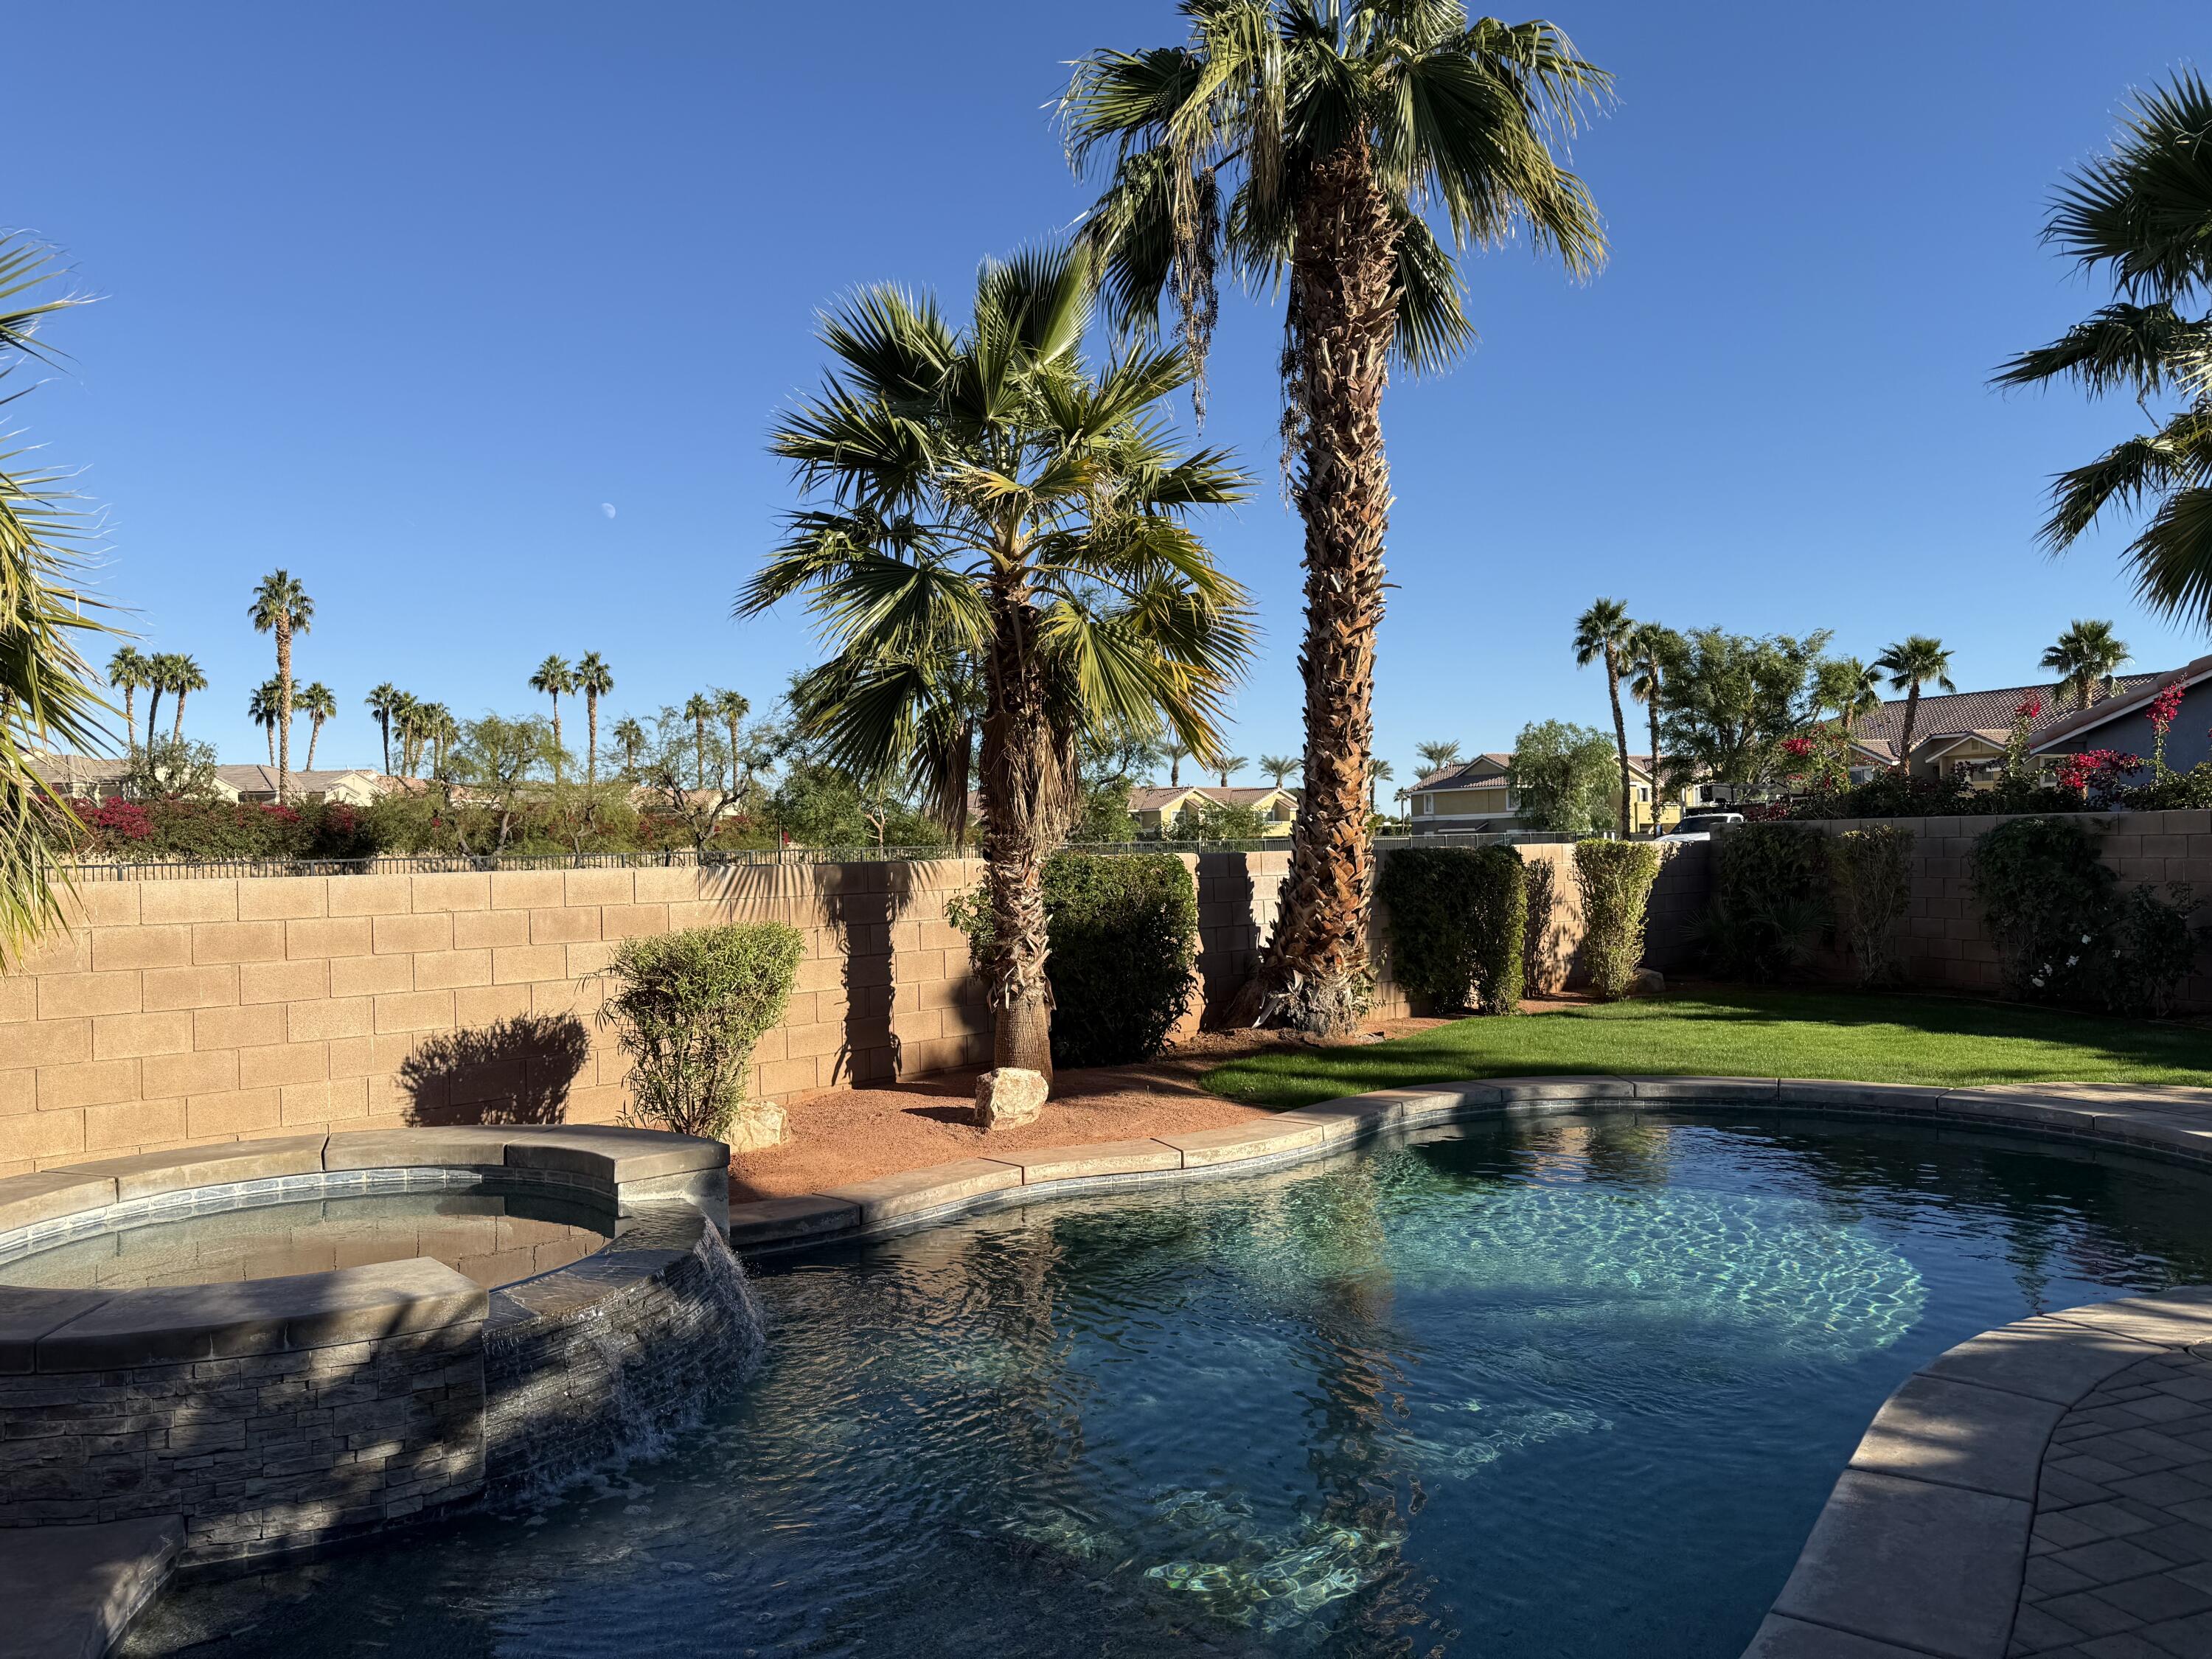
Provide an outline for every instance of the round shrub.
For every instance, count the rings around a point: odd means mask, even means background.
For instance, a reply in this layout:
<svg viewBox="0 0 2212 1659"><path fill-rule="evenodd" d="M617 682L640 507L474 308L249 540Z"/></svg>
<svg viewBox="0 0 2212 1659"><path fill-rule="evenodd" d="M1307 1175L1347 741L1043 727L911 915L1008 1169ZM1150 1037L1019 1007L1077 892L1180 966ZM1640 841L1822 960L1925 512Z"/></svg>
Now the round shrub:
<svg viewBox="0 0 2212 1659"><path fill-rule="evenodd" d="M1588 840L1575 844L1575 865L1583 904L1584 931L1583 954L1594 992L1603 1000L1618 1000L1626 994L1642 957L1648 898L1662 862L1658 848L1648 842Z"/></svg>
<svg viewBox="0 0 2212 1659"><path fill-rule="evenodd" d="M1174 854L1102 854L1062 851L1047 860L1043 880L1049 951L1045 969L1054 998L1051 1045L1054 1066L1078 1067L1127 1063L1156 1056L1189 1006L1197 952L1198 921L1195 885L1188 867ZM947 904L947 919L968 934L974 959L985 962L992 948L991 918L986 896L980 889Z"/></svg>
<svg viewBox="0 0 2212 1659"><path fill-rule="evenodd" d="M635 1065L629 1081L634 1103L627 1121L681 1133L713 1137L721 1135L744 1103L747 1073L756 1042L782 1018L805 945L798 929L777 921L698 928L623 939L602 975L611 982L598 1020L613 1030Z"/></svg>
<svg viewBox="0 0 2212 1659"><path fill-rule="evenodd" d="M1519 853L1509 845L1482 848L1417 848L1396 850L1382 860L1376 894L1389 912L1392 975L1401 988L1425 994L1439 1012L1474 1009L1495 1014L1516 1012L1523 986L1523 945L1528 911L1527 871Z"/></svg>

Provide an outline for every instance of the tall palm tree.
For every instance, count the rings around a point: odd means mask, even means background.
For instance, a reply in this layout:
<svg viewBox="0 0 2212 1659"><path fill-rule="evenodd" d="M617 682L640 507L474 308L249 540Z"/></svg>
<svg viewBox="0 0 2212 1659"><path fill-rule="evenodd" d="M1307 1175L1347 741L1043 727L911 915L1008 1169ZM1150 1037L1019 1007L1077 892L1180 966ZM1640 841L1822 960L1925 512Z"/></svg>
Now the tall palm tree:
<svg viewBox="0 0 2212 1659"><path fill-rule="evenodd" d="M422 742L421 711L425 706L412 694L399 691L391 702L391 720L393 729L399 732L401 740L400 775L407 777L415 776Z"/></svg>
<svg viewBox="0 0 2212 1659"><path fill-rule="evenodd" d="M1460 763L1462 757L1461 746L1455 740L1438 740L1416 745L1416 753L1422 763L1424 777Z"/></svg>
<svg viewBox="0 0 2212 1659"><path fill-rule="evenodd" d="M277 799L281 804L289 798L289 732L293 702L292 645L294 635L309 631L314 608L301 583L281 568L262 580L249 609L249 617L257 632L273 634L276 643L279 706L276 726Z"/></svg>
<svg viewBox="0 0 2212 1659"><path fill-rule="evenodd" d="M1231 775L1250 764L1249 757L1239 756L1216 755L1208 762L1208 767L1218 778L1220 787L1224 789L1229 787Z"/></svg>
<svg viewBox="0 0 2212 1659"><path fill-rule="evenodd" d="M2042 655L2039 665L2060 676L2057 690L2062 698L2070 694L2084 711L2094 703L2100 687L2109 691L2112 677L2132 656L2128 646L2115 636L2112 621L2077 618Z"/></svg>
<svg viewBox="0 0 2212 1659"><path fill-rule="evenodd" d="M65 470L26 462L26 449L0 449L0 967L61 918L60 891L70 880L63 866L75 830L70 809L32 763L33 753L57 748L96 748L103 743L99 718L107 708L81 647L87 634L112 635L118 631L100 619L107 605L76 586L77 568L98 550L99 527L83 511ZM11 235L0 234L0 378L26 361L56 361L35 337L46 319L82 301L82 296L45 288L60 269L51 249ZM5 395L5 402L25 395L28 388Z"/></svg>
<svg viewBox="0 0 2212 1659"><path fill-rule="evenodd" d="M599 703L600 697L613 690L615 683L610 668L597 651L586 653L578 661L574 672L574 689L586 697L587 720L587 785L595 786L598 755Z"/></svg>
<svg viewBox="0 0 2212 1659"><path fill-rule="evenodd" d="M1909 774L1922 686L1933 682L1947 693L1957 689L1948 676L1951 654L1936 637L1912 635L1890 646L1875 659L1873 666L1888 676L1892 690L1906 693L1906 706L1899 745L1898 769Z"/></svg>
<svg viewBox="0 0 2212 1659"><path fill-rule="evenodd" d="M738 692L718 689L713 696L715 712L726 728L729 740L729 758L731 771L731 789L733 794L739 790L743 762L742 723L750 710L749 701Z"/></svg>
<svg viewBox="0 0 2212 1659"><path fill-rule="evenodd" d="M1631 822L1631 776L1620 689L1624 666L1627 663L1638 625L1627 617L1624 602L1603 599L1595 601L1577 620L1573 642L1577 664L1582 667L1601 660L1605 668L1616 740L1620 776L1618 830L1622 840L1629 836Z"/></svg>
<svg viewBox="0 0 2212 1659"><path fill-rule="evenodd" d="M168 688L176 698L173 718L172 742L182 742L181 727L186 701L191 692L207 690L208 682L204 672L194 659L188 654L176 653L171 659L168 674Z"/></svg>
<svg viewBox="0 0 2212 1659"><path fill-rule="evenodd" d="M706 787L707 763L708 751L706 731L708 724L718 717L714 700L704 693L695 693L687 701L682 711L684 716L693 722L696 739L695 756L696 787L702 790Z"/></svg>
<svg viewBox="0 0 2212 1659"><path fill-rule="evenodd" d="M647 736L643 727L635 718L626 716L615 723L611 731L615 744L623 750L625 773L635 773L638 755L646 743Z"/></svg>
<svg viewBox="0 0 2212 1659"><path fill-rule="evenodd" d="M576 689L574 669L568 660L556 654L548 654L527 681L531 689L551 697L556 781L559 781L563 749L559 697Z"/></svg>
<svg viewBox="0 0 2212 1659"><path fill-rule="evenodd" d="M299 695L297 707L311 720L311 734L305 769L310 773L314 769L315 754L320 731L326 720L335 717L337 704L333 692L319 680L302 689Z"/></svg>
<svg viewBox="0 0 2212 1659"><path fill-rule="evenodd" d="M1416 373L1443 368L1472 338L1452 251L1497 244L1522 228L1579 276L1601 262L1604 235L1585 186L1550 153L1610 85L1550 24L1470 21L1455 0L1184 0L1185 44L1137 52L1101 49L1079 63L1061 105L1073 163L1110 162L1110 181L1086 223L1118 325L1149 328L1171 299L1187 350L1200 373L1218 312L1218 273L1285 291L1283 434L1288 484L1305 526L1304 783L1279 914L1255 986L1260 1017L1325 1035L1351 1029L1373 983L1365 945L1372 855L1367 826L1375 639L1384 602L1383 542L1390 495L1380 406L1391 363Z"/></svg>
<svg viewBox="0 0 2212 1659"><path fill-rule="evenodd" d="M1390 763L1380 757L1370 757L1366 765L1367 784L1367 805L1369 813L1373 816L1377 811L1378 787L1381 782L1395 780L1395 771Z"/></svg>
<svg viewBox="0 0 2212 1659"><path fill-rule="evenodd" d="M246 712L250 720L265 732L271 768L277 765L277 730L283 705L282 689L278 679L271 678L251 692Z"/></svg>
<svg viewBox="0 0 2212 1659"><path fill-rule="evenodd" d="M1249 602L1188 526L1195 509L1241 499L1249 481L1218 453L1177 447L1160 405L1192 378L1184 352L1134 349L1092 371L1079 355L1094 292L1085 258L1053 248L981 267L969 325L956 331L929 299L882 287L856 295L826 321L822 334L836 361L823 389L780 421L771 444L794 467L810 502L739 599L744 615L804 592L830 647L841 688L836 700L809 701L805 730L826 758L865 778L903 770L940 796L966 755L927 738L926 726L981 678L981 784L993 950L986 969L997 1064L1052 1073L1042 866L1071 824L1079 793L1079 739L1085 730L1171 733L1192 752L1215 752L1224 702L1249 652Z"/></svg>
<svg viewBox="0 0 2212 1659"><path fill-rule="evenodd" d="M149 751L155 742L159 708L162 696L170 690L178 672L178 655L172 653L155 653L146 659L147 684L150 693L144 743Z"/></svg>
<svg viewBox="0 0 2212 1659"><path fill-rule="evenodd" d="M151 659L135 647L127 644L118 648L110 658L107 669L107 684L123 692L126 740L131 753L135 755L139 745L135 718L135 693L151 685ZM4 252L4 244L0 242L0 252Z"/></svg>
<svg viewBox="0 0 2212 1659"><path fill-rule="evenodd" d="M460 736L458 722L447 707L441 702L418 706L416 716L429 752L429 764L431 775L441 777L447 774L448 759Z"/></svg>
<svg viewBox="0 0 2212 1659"><path fill-rule="evenodd" d="M1883 670L1878 665L1866 664L1853 656L1822 659L1814 673L1814 699L1816 708L1834 711L1847 744L1855 743L1857 721L1879 709L1881 701L1880 688Z"/></svg>
<svg viewBox="0 0 2212 1659"><path fill-rule="evenodd" d="M1302 763L1297 756L1263 755L1258 761L1259 768L1269 775L1275 788L1283 789L1287 777L1299 770Z"/></svg>
<svg viewBox="0 0 2212 1659"><path fill-rule="evenodd" d="M1653 795L1653 834L1661 833L1661 791L1666 787L1661 751L1660 735L1668 676L1684 653L1685 643L1677 632L1657 623L1637 623L1626 652L1630 672L1628 688L1632 697L1645 704L1649 728Z"/></svg>
<svg viewBox="0 0 2212 1659"><path fill-rule="evenodd" d="M404 694L389 682L384 682L373 688L364 699L364 705L379 724L382 741L383 770L387 775L392 773L391 736L394 715Z"/></svg>
<svg viewBox="0 0 2212 1659"><path fill-rule="evenodd" d="M2087 271L2108 270L2117 297L2051 344L2021 354L1999 369L1996 384L2017 387L2072 379L2093 398L2118 392L2135 402L2157 426L2055 479L2042 538L2053 551L2065 550L2110 507L2152 510L2123 556L2133 567L2139 595L2154 609L2201 623L2212 620L2212 313L2198 311L2212 291L2212 92L2196 71L2184 70L2166 87L2138 96L2110 150L2071 173L2053 204L2043 236ZM2181 407L2162 416L2151 411L2154 398L2172 398Z"/></svg>

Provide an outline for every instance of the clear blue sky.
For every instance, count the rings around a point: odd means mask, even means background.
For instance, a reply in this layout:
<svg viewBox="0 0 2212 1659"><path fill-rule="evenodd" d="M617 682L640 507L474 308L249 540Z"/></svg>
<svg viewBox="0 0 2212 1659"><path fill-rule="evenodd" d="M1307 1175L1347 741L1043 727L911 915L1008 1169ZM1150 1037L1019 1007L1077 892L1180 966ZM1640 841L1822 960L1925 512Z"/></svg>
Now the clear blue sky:
<svg viewBox="0 0 2212 1659"><path fill-rule="evenodd" d="M340 694L323 763L374 759L362 693L386 678L466 715L530 706L525 678L544 653L601 650L615 667L617 714L729 684L765 707L813 648L799 617L732 623L728 605L793 496L761 441L773 410L817 377L815 309L854 283L886 278L963 291L977 258L1064 226L1089 198L1067 176L1045 107L1079 52L1177 37L1166 0L976 0L939 7L862 2L837 8L564 3L48 7L18 25L5 222L64 244L99 302L54 331L75 368L10 412L112 513L107 589L137 611L149 647L194 653L213 682L188 724L235 760L263 752L243 706L272 657L244 620L253 580L280 563L304 579L318 605L297 668ZM1470 263L1481 349L1446 379L1394 387L1384 410L1397 497L1379 681L1378 746L1406 778L1416 740L1502 749L1530 718L1604 719L1603 687L1565 647L1574 614L1601 592L1663 622L1761 632L1834 628L1838 647L1869 655L1906 630L1940 634L1966 686L2021 683L2069 617L2115 617L2144 665L2166 666L2207 647L2133 605L2106 538L2054 564L2032 545L2046 477L2131 429L2132 408L1986 390L1993 364L2054 334L2101 297L2037 245L2042 209L2062 170L2102 144L2125 92L2212 50L2203 0L1989 0L1893 10L1565 0L1551 15L1620 80L1620 106L1577 146L1616 250L1609 269L1580 289L1516 248ZM1262 605L1266 652L1241 700L1233 746L1246 755L1298 749L1298 527L1272 489L1278 311L1234 299L1224 307L1208 439L1236 445L1270 484L1212 538Z"/></svg>

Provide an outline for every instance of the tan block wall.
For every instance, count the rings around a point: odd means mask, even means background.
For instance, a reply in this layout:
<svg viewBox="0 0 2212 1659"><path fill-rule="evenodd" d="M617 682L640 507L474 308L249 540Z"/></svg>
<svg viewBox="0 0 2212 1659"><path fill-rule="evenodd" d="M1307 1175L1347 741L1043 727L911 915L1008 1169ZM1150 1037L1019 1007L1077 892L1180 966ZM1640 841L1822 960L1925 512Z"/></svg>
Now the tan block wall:
<svg viewBox="0 0 2212 1659"><path fill-rule="evenodd" d="M881 1081L967 1064L988 1055L989 1023L963 937L943 920L945 898L980 878L978 863L943 862L158 881L85 884L71 902L71 923L0 983L0 1176L113 1155L276 1133L467 1120L543 1098L561 1082L540 1052L477 1054L465 1069L428 1064L439 1039L519 1017L563 1023L582 1062L565 1085L568 1121L610 1122L626 1105L623 1058L593 1018L605 994L595 975L620 937L714 922L779 919L801 929L807 945L787 1018L757 1049L754 1092L781 1100L842 1083Z"/></svg>
<svg viewBox="0 0 2212 1659"><path fill-rule="evenodd" d="M2006 818L1979 817L1821 822L1814 826L1829 834L1881 822L1893 823L1914 832L1911 903L1901 942L1905 974L1910 982L1960 991L1998 993L2004 988L1998 951L1984 931L1980 908L1971 890L1971 854L1974 842ZM2200 898L2212 898L2212 811L2191 810L2092 816L2086 820L2100 837L2100 856L2119 877L2124 888L2142 884L2186 883ZM2187 1012L2212 1012L2212 981L2200 957L2199 969L2185 984L2181 1005ZM1840 959L1828 964L1838 977L1847 970Z"/></svg>

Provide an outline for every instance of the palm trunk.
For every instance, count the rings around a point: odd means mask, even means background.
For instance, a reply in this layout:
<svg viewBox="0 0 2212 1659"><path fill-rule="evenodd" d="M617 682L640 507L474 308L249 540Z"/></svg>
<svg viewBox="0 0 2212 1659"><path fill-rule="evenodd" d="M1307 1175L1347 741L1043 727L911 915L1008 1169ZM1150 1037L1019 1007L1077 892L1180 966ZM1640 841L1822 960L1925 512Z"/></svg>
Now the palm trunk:
<svg viewBox="0 0 2212 1659"><path fill-rule="evenodd" d="M1044 862L1066 830L1073 760L1071 746L1055 740L1045 716L1044 680L1030 636L1036 617L1018 580L1005 582L997 596L981 754L987 876L995 948L986 974L988 1000L995 1012L994 1065L1038 1071L1050 1085L1053 1076L1050 1040L1053 1000L1047 973L1048 936L1043 896Z"/></svg>
<svg viewBox="0 0 2212 1659"><path fill-rule="evenodd" d="M562 730L559 705L559 694L556 691L552 696L552 726L555 742L555 752L553 762L556 784L562 780Z"/></svg>
<svg viewBox="0 0 2212 1659"><path fill-rule="evenodd" d="M145 746L149 753L155 741L160 698L161 694L161 686L151 687L148 722L146 731Z"/></svg>
<svg viewBox="0 0 2212 1659"><path fill-rule="evenodd" d="M173 742L181 742L181 724L188 693L180 688L177 695L173 722Z"/></svg>
<svg viewBox="0 0 2212 1659"><path fill-rule="evenodd" d="M1656 667L1651 672L1650 696L1648 708L1650 743L1650 764L1652 795L1651 830L1655 838L1662 833L1662 772L1659 741L1661 684Z"/></svg>
<svg viewBox="0 0 2212 1659"><path fill-rule="evenodd" d="M276 728L273 720L265 725L264 732L268 744L270 764L273 769L277 765L276 745Z"/></svg>
<svg viewBox="0 0 2212 1659"><path fill-rule="evenodd" d="M312 719L310 742L306 763L306 770L311 774L314 769L314 759L323 720L319 715Z"/></svg>
<svg viewBox="0 0 2212 1659"><path fill-rule="evenodd" d="M291 646L289 626L281 623L276 629L279 686L277 740L277 801L282 805L289 799L289 741L292 706Z"/></svg>
<svg viewBox="0 0 2212 1659"><path fill-rule="evenodd" d="M131 754L135 757L138 748L137 736L135 718L135 685L125 684L123 688L125 702L126 743Z"/></svg>
<svg viewBox="0 0 2212 1659"><path fill-rule="evenodd" d="M598 696L596 692L586 691L587 726L587 787L596 787L596 763L598 745L597 732L597 712Z"/></svg>
<svg viewBox="0 0 2212 1659"><path fill-rule="evenodd" d="M383 770L388 776L392 771L391 740L390 732L390 720L388 712L379 715L382 738Z"/></svg>
<svg viewBox="0 0 2212 1659"><path fill-rule="evenodd" d="M731 792L732 799L736 799L740 791L739 728L738 723L732 720L729 726L730 737Z"/></svg>
<svg viewBox="0 0 2212 1659"><path fill-rule="evenodd" d="M1625 719L1620 700L1619 665L1615 652L1608 646L1605 654L1609 696L1615 730L1620 783L1618 821L1620 837L1625 841L1630 837L1632 820L1631 775L1626 741Z"/></svg>
<svg viewBox="0 0 2212 1659"><path fill-rule="evenodd" d="M1916 683L1908 689L1907 705L1899 745L1899 767L1901 773L1909 778L1911 772L1911 758L1920 691L1919 685Z"/></svg>
<svg viewBox="0 0 2212 1659"><path fill-rule="evenodd" d="M1376 632L1383 611L1383 545L1390 496L1379 413L1396 312L1395 222L1373 179L1364 138L1356 138L1316 170L1299 208L1287 321L1288 392L1302 443L1294 495L1304 525L1306 630L1300 663L1304 683L1304 782L1278 917L1261 969L1259 1016L1322 1036L1348 1030L1371 998L1373 980L1364 939L1372 858L1366 811Z"/></svg>

